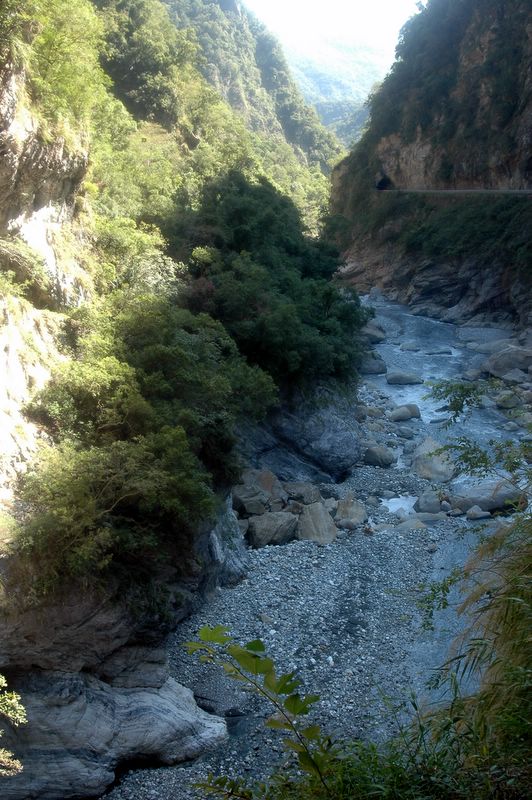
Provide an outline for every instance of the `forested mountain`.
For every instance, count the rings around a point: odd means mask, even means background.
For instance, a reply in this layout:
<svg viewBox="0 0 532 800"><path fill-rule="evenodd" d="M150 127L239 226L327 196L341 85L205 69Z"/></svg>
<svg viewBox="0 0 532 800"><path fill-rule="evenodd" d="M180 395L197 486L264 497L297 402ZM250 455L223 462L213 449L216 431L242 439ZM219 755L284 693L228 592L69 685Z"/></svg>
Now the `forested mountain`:
<svg viewBox="0 0 532 800"><path fill-rule="evenodd" d="M67 359L55 368L45 389L33 396L28 411L33 422L49 431L57 447L44 449L25 481L23 490L28 516L21 538L27 558L41 560L37 582L44 594L57 586L57 536L72 541L61 575L93 582L136 564L144 576L156 565L162 547L183 549L183 541L212 506L214 488L235 476L232 454L234 420L241 414L265 413L280 390L321 377L346 375L356 354L355 331L362 317L356 304L347 304L328 281L338 265L336 254L328 245L305 236L300 211L315 230L324 202L324 175L306 161L325 163L335 148L320 149L317 139L323 131L295 93L276 43L233 5L185 0L166 5L157 0L96 0L55 0L21 10L13 2L3 13L12 30L3 57L4 81L11 84L11 100L36 120L4 182L11 186L5 211L6 248L24 260L23 240L33 245L39 209L62 204L64 225L54 216L54 270L61 272L66 250L76 277L59 297L43 271L25 264L30 285L43 276L44 305L67 311ZM257 90L266 101L261 122L259 100L242 116L201 75L210 71L215 59L229 71L220 78L230 96L240 80L242 104ZM34 148L45 158L47 137L62 142L57 158L66 176L58 191L52 180L41 186L30 152ZM122 464L116 485L105 483L113 462ZM95 480L74 497L80 476L89 473ZM16 276L10 291L35 296L36 289L17 288ZM295 103L304 118L288 118ZM249 60L256 49L258 63L254 74ZM284 127L298 144L287 144ZM265 131L279 117L273 136ZM53 498L63 497L60 510Z"/></svg>
<svg viewBox="0 0 532 800"><path fill-rule="evenodd" d="M0 4L0 250L1 359L0 668L31 682L35 670L46 670L41 688L25 693L38 707L43 694L112 710L113 748L109 749L104 726L94 732L106 767L92 761L87 770L94 784L83 783L85 736L66 704L52 706L65 745L51 745L48 726L41 743L39 724L30 729L23 774L10 777L7 798L26 798L31 791L97 794L111 779L115 764L137 752L146 753L144 731L123 721L138 717L139 707L173 744L154 739L154 753L175 747L172 729L190 711L186 757L203 749L203 736L219 736L185 691L145 676L138 664L190 605L192 594L227 566L212 543L217 520L227 518L222 534L229 537L237 522L226 508L227 491L243 469L234 452L240 422L253 423L296 390L312 391L317 381L348 378L359 355L358 331L365 318L355 295L349 298L329 282L339 263L337 250L318 237L327 203L329 161L340 149L298 94L276 41L232 2L144 0L6 0ZM110 685L104 662L118 652L135 674L130 690ZM49 746L58 754L58 767L41 761Z"/></svg>
<svg viewBox="0 0 532 800"><path fill-rule="evenodd" d="M341 154L338 142L320 123L314 110L306 104L289 71L285 57L278 42L259 21L237 2L222 2L199 0L165 0L178 27L194 31L200 46L202 55L199 65L202 74L243 118L252 130L284 137L304 161L311 165L317 165L327 173L332 163Z"/></svg>
<svg viewBox="0 0 532 800"><path fill-rule="evenodd" d="M381 81L386 73L388 65L386 58L381 52L363 45L349 45L333 41L320 42L311 54L293 46L287 49L287 58L305 99L315 107L322 122L335 133L346 147L351 147L360 137L368 118L368 111L366 105L367 98L377 83Z"/></svg>
<svg viewBox="0 0 532 800"><path fill-rule="evenodd" d="M532 220L530 200L507 192L532 188L530 134L532 119L532 47L529 3L519 0L433 0L404 26L398 45L396 62L378 92L372 97L370 125L362 140L335 172L334 205L338 214L336 222L353 267L352 277L361 288L378 282L426 310L452 320L496 310L525 322L529 313L532 254ZM473 197L470 190L494 190L493 194ZM451 194L449 190L463 190L465 194Z"/></svg>

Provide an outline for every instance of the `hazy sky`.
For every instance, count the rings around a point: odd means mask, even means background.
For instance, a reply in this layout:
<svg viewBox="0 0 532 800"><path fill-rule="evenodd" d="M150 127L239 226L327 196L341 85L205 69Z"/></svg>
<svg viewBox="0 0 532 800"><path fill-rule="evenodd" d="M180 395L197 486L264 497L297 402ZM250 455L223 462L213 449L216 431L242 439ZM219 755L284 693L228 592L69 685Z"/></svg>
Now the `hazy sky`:
<svg viewBox="0 0 532 800"><path fill-rule="evenodd" d="M327 39L349 43L365 44L390 54L391 63L399 31L406 20L416 12L416 0L243 0L244 4L255 13L280 40L294 49L308 52L314 44Z"/></svg>

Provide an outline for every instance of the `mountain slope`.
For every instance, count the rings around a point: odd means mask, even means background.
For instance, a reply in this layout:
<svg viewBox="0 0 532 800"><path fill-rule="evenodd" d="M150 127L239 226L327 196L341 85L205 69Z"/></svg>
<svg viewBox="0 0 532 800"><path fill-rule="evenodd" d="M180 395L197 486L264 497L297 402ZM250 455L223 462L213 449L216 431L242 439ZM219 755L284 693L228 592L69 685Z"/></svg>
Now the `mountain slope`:
<svg viewBox="0 0 532 800"><path fill-rule="evenodd" d="M314 110L306 104L289 70L284 54L278 42L256 18L235 0L166 0L166 4L179 27L193 30L203 52L198 66L206 79L243 118L252 130L282 135L305 162L328 173L332 162L341 155L341 149L336 139L320 122Z"/></svg>
<svg viewBox="0 0 532 800"><path fill-rule="evenodd" d="M531 139L532 121L532 33L529 4L523 0L433 0L404 27L397 51L397 61L371 104L371 123L361 142L335 172L333 197L337 230L343 229L343 240L351 265L351 277L359 287L367 288L374 280L400 297L451 320L488 312L525 321L529 312L532 253L530 199L501 194L477 196L444 194L446 190L492 189L497 190L532 189ZM374 191L376 186L401 193ZM428 194L407 193L411 190L426 190Z"/></svg>

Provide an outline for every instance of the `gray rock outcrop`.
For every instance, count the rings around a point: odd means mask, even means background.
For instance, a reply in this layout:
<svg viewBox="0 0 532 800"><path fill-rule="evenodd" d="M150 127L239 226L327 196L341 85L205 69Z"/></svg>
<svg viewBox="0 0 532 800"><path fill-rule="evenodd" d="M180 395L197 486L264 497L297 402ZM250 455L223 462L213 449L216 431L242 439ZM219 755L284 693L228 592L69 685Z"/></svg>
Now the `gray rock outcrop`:
<svg viewBox="0 0 532 800"><path fill-rule="evenodd" d="M196 757L226 736L225 721L198 709L191 691L165 676L160 686L116 688L90 675L77 673L51 673L32 672L12 684L22 695L29 722L14 732L8 729L2 741L22 756L24 768L20 774L2 781L2 800L28 800L35 797L43 800L100 795L113 780L115 768L120 763L140 756L166 764L173 764ZM144 680L141 670L137 680Z"/></svg>
<svg viewBox="0 0 532 800"><path fill-rule="evenodd" d="M302 404L297 412L278 414L273 420L273 429L282 441L330 475L336 478L345 476L361 457L361 433L359 425L353 417L349 403L342 404L338 398L335 402L327 402L327 398L322 398L320 408L320 398L317 402L307 406Z"/></svg>

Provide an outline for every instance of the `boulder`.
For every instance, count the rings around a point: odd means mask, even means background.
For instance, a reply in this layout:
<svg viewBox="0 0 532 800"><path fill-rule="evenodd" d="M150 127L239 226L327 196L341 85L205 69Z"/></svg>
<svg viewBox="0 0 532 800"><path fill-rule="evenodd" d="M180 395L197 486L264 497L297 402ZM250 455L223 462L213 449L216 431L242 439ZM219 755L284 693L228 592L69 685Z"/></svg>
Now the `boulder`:
<svg viewBox="0 0 532 800"><path fill-rule="evenodd" d="M400 345L400 350L404 352L419 352L420 348L418 344L415 342L405 342Z"/></svg>
<svg viewBox="0 0 532 800"><path fill-rule="evenodd" d="M320 502L322 499L319 489L315 485L305 482L289 482L284 484L284 489L290 499L297 501L303 504L310 504L316 502Z"/></svg>
<svg viewBox="0 0 532 800"><path fill-rule="evenodd" d="M452 355L452 348L444 346L439 348L429 349L425 351L426 355L432 356L437 355Z"/></svg>
<svg viewBox="0 0 532 800"><path fill-rule="evenodd" d="M243 517L263 514L269 511L280 511L286 503L288 496L277 477L270 470L247 469L242 474L241 483L233 488L232 492L234 509Z"/></svg>
<svg viewBox="0 0 532 800"><path fill-rule="evenodd" d="M483 511L508 511L515 507L522 507L526 502L526 495L521 489L505 479L487 479L471 486L462 482L452 484L450 500L453 508L458 508L465 512L474 506L478 506Z"/></svg>
<svg viewBox="0 0 532 800"><path fill-rule="evenodd" d="M115 688L89 674L35 672L18 679L12 679L10 685L21 695L30 722L15 729L6 725L2 745L14 751L23 763L23 772L2 781L2 800L27 800L31 797L52 800L59 798L100 796L114 779L116 767L121 763L141 757L169 765L195 758L221 741L227 734L225 720L198 709L191 691L168 677L159 688Z"/></svg>
<svg viewBox="0 0 532 800"><path fill-rule="evenodd" d="M371 344L378 344L382 342L386 339L386 334L382 326L377 323L373 321L369 321L360 331L361 335L365 337Z"/></svg>
<svg viewBox="0 0 532 800"><path fill-rule="evenodd" d="M520 399L518 395L511 391L501 391L494 397L497 408L507 409L511 409L516 407L520 405Z"/></svg>
<svg viewBox="0 0 532 800"><path fill-rule="evenodd" d="M334 478L343 478L359 460L361 456L361 436L360 427L353 417L353 405L349 398L344 400L335 397L333 402L329 401L330 395L317 398L318 403L308 404L302 402L297 411L293 413L284 412L275 416L272 421L276 433L282 441L308 459Z"/></svg>
<svg viewBox="0 0 532 800"><path fill-rule="evenodd" d="M364 464L372 466L377 466L385 468L391 466L397 459L393 451L387 447L379 445L373 445L366 448L363 458Z"/></svg>
<svg viewBox="0 0 532 800"><path fill-rule="evenodd" d="M426 530L427 526L420 520L416 518L410 518L400 523L399 525L395 526L395 530L401 531L422 530Z"/></svg>
<svg viewBox="0 0 532 800"><path fill-rule="evenodd" d="M441 506L440 497L438 493L432 490L427 490L420 495L414 505L414 510L418 512L422 512L434 514L440 512Z"/></svg>
<svg viewBox="0 0 532 800"><path fill-rule="evenodd" d="M435 452L441 449L441 444L432 438L428 436L416 449L413 454L412 466L417 475L431 481L442 482L446 482L451 480L455 473L455 465L449 456L445 453L438 454Z"/></svg>
<svg viewBox="0 0 532 800"><path fill-rule="evenodd" d="M347 520L356 524L361 524L367 521L368 517L365 506L353 497L352 493L349 493L338 501L336 513L336 519L342 521ZM345 525L341 525L341 527L346 527Z"/></svg>
<svg viewBox="0 0 532 800"><path fill-rule="evenodd" d="M424 383L424 380L418 374L400 371L391 371L386 374L386 380L388 384L395 385L411 385Z"/></svg>
<svg viewBox="0 0 532 800"><path fill-rule="evenodd" d="M466 514L466 518L473 521L483 519L490 518L491 516L490 512L481 509L478 505L474 505L467 510Z"/></svg>
<svg viewBox="0 0 532 800"><path fill-rule="evenodd" d="M442 521L447 520L447 515L441 511L436 513L422 512L417 512L415 518L428 525L435 523L438 523Z"/></svg>
<svg viewBox="0 0 532 800"><path fill-rule="evenodd" d="M370 351L365 354L360 365L359 370L360 374L364 375L381 374L385 374L387 370L386 363L380 355L374 351Z"/></svg>
<svg viewBox="0 0 532 800"><path fill-rule="evenodd" d="M329 512L322 503L313 503L313 504L305 506L299 518L297 529L297 538L300 540L310 540L322 545L330 543L337 537L337 530Z"/></svg>
<svg viewBox="0 0 532 800"><path fill-rule="evenodd" d="M397 407L390 412L389 419L393 422L404 421L415 418L420 419L421 415L419 407L415 404L406 404Z"/></svg>
<svg viewBox="0 0 532 800"><path fill-rule="evenodd" d="M528 375L523 370L519 369L513 369L506 373L502 376L502 380L506 383L513 384L521 384L526 383L528 379Z"/></svg>
<svg viewBox="0 0 532 800"><path fill-rule="evenodd" d="M513 346L509 346L498 352L492 355L486 360L482 366L483 370L496 377L501 378L510 371L516 369L527 371L532 364L532 349L528 348Z"/></svg>
<svg viewBox="0 0 532 800"><path fill-rule="evenodd" d="M295 538L296 532L298 525L298 517L290 512L271 512L250 518L249 528L247 535L252 547L257 548L272 544L278 545L283 544Z"/></svg>
<svg viewBox="0 0 532 800"><path fill-rule="evenodd" d="M335 516L338 504L338 500L331 497L324 500L323 504L331 516Z"/></svg>

